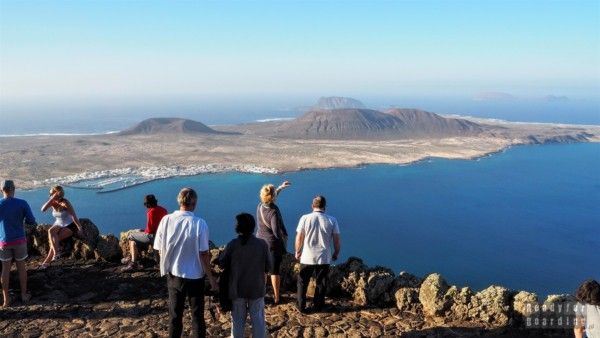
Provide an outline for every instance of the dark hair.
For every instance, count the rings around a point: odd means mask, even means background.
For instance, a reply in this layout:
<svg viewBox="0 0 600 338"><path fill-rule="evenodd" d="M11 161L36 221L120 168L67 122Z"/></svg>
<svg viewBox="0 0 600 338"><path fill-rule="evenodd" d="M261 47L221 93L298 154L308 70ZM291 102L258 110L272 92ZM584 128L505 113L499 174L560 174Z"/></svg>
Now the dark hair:
<svg viewBox="0 0 600 338"><path fill-rule="evenodd" d="M319 195L315 197L312 202L312 208L325 209L326 207L326 200L324 196Z"/></svg>
<svg viewBox="0 0 600 338"><path fill-rule="evenodd" d="M150 195L146 195L144 199L144 206L149 207L147 208L156 207L158 204L158 202L156 198L153 194L148 194Z"/></svg>
<svg viewBox="0 0 600 338"><path fill-rule="evenodd" d="M597 281L589 279L591 280L587 280L580 285L576 292L576 299L581 302L593 305L600 306L600 285Z"/></svg>
<svg viewBox="0 0 600 338"><path fill-rule="evenodd" d="M253 234L255 227L255 221L254 217L250 214L246 213L241 213L236 216L236 220L235 231L239 234L242 239L242 244L245 245L249 237Z"/></svg>

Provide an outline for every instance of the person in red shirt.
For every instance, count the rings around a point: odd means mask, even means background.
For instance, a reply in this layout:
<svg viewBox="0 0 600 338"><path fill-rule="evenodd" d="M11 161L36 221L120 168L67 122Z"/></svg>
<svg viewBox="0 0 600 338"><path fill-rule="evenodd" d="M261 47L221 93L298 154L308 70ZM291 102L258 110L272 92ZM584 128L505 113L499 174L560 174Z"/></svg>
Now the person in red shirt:
<svg viewBox="0 0 600 338"><path fill-rule="evenodd" d="M144 205L147 209L147 223L145 229L135 230L129 231L128 237L131 256L123 259L122 264L129 264L122 270L127 271L135 270L140 267L138 260L139 256L139 250L153 244L155 235L161 220L168 213L166 209L158 205L158 202L154 195L150 194L145 196L144 201Z"/></svg>

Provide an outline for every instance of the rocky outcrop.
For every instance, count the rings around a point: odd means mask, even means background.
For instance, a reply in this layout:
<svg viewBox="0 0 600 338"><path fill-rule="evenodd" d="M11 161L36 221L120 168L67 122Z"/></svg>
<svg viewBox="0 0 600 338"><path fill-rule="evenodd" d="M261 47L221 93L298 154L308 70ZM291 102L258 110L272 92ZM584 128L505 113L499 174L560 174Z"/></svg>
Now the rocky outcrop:
<svg viewBox="0 0 600 338"><path fill-rule="evenodd" d="M511 312L512 298L511 291L503 287L497 286L491 286L475 294L472 298L469 308L469 314L468 318L478 319L484 322L497 326L505 326L509 324L511 317Z"/></svg>
<svg viewBox="0 0 600 338"><path fill-rule="evenodd" d="M111 234L107 235L103 235L99 237L97 245L95 252L95 259L112 262L117 262L123 257L123 253L119 245L119 241L114 235Z"/></svg>
<svg viewBox="0 0 600 338"><path fill-rule="evenodd" d="M63 242L63 252L73 258L82 259L92 259L96 256L94 252L98 243L99 231L93 222L85 218L81 218L80 223L83 229ZM28 250L30 254L47 255L49 247L48 231L52 225L44 224L35 226L26 225L26 233L28 240Z"/></svg>
<svg viewBox="0 0 600 338"><path fill-rule="evenodd" d="M513 302L513 313L516 320L521 323L523 319L527 316L528 312L528 306L538 303L538 297L535 293L531 293L526 291L521 291L514 295Z"/></svg>
<svg viewBox="0 0 600 338"><path fill-rule="evenodd" d="M371 336L376 336L391 332L407 329L399 316L410 316L415 320L432 325L454 325L467 323L487 328L508 327L517 327L523 324L528 306L538 302L537 295L525 291L515 292L500 286L492 286L475 293L469 288L449 285L440 274L434 273L423 279L405 272L395 274L391 269L383 267L368 267L360 258L350 257L347 261L330 268L327 296L334 302L347 302L360 309L378 309L396 314L391 317L378 318L377 324L365 326ZM97 227L88 219L81 219L83 230L72 239L72 244L64 243L65 247L70 247L68 258L89 264L89 260L96 261L90 266L103 266L118 262L123 255L128 253L129 247L126 233L121 233L119 239L112 235L99 235ZM51 225L27 226L31 255L46 255L48 250L48 241L47 230ZM282 292L289 294L295 292L299 264L291 254L285 254L281 270L282 284ZM78 301L87 302L96 298L98 292L86 291L82 294L70 294L71 289L48 290L47 297L66 301L74 297ZM124 283L117 283L103 294L107 301L114 301L131 291L131 286L124 278ZM152 268L159 260L158 253L149 246L140 251L143 265L156 276L156 268ZM563 305L574 300L571 295L551 295L543 302L546 308ZM212 268L218 274L223 270L217 264L218 258L224 247L216 247L211 241L210 246ZM301 316L297 324L303 327L307 324ZM314 283L310 283L308 295L313 295ZM316 334L319 327L315 326L309 334ZM369 317L364 323L371 323L373 319ZM35 275L32 283L37 283ZM346 326L340 322L335 325ZM50 280L58 276L51 275ZM139 275L144 272L133 272Z"/></svg>
<svg viewBox="0 0 600 338"><path fill-rule="evenodd" d="M400 288L395 292L396 307L401 311L410 311L414 309L419 302L419 288Z"/></svg>
<svg viewBox="0 0 600 338"><path fill-rule="evenodd" d="M443 317L451 304L451 298L447 294L450 287L442 277L440 274L434 273L426 277L421 286L419 292L419 300L423 307L423 311L425 315L434 318Z"/></svg>

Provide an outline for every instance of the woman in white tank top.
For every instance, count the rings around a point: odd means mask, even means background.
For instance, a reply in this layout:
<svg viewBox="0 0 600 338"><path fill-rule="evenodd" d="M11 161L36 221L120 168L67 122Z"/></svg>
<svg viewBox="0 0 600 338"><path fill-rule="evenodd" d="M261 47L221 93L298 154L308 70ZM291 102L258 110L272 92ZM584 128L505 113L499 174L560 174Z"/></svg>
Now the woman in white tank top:
<svg viewBox="0 0 600 338"><path fill-rule="evenodd" d="M47 209L52 208L52 216L55 217L55 222L48 230L48 235L50 248L47 257L38 269L46 269L49 263L62 257L62 254L60 244L61 241L70 237L82 229L73 207L69 201L64 196L64 189L60 186L55 186L50 189L50 199L40 208L44 213Z"/></svg>

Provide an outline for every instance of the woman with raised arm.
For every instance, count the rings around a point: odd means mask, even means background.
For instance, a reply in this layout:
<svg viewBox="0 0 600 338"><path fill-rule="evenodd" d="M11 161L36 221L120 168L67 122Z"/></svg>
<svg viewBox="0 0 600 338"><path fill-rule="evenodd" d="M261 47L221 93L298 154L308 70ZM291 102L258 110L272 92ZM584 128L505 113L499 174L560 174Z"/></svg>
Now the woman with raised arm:
<svg viewBox="0 0 600 338"><path fill-rule="evenodd" d="M55 218L55 222L48 230L48 236L50 248L47 257L38 269L42 270L47 268L50 262L54 261L62 257L60 242L65 239L69 238L82 229L78 218L72 205L64 196L64 189L58 185L51 188L49 193L51 198L42 206L41 211L44 212L50 208L52 209L52 214Z"/></svg>
<svg viewBox="0 0 600 338"><path fill-rule="evenodd" d="M286 251L286 247L288 234L286 229L279 209L275 202L277 195L284 189L290 186L290 181L284 181L277 189L271 184L264 185L260 191L260 202L257 207L256 215L258 226L256 237L265 240L268 244L271 257L272 267L269 272L273 289L273 300L274 304L279 304L280 300L280 268L282 261L283 255Z"/></svg>

